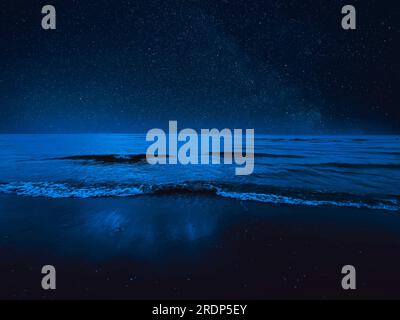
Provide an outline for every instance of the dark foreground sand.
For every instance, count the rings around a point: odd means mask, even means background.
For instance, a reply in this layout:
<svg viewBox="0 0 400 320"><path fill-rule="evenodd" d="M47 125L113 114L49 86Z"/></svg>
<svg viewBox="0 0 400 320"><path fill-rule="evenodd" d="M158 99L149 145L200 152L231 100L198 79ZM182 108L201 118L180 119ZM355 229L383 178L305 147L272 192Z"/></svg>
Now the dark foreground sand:
<svg viewBox="0 0 400 320"><path fill-rule="evenodd" d="M201 298L205 299L326 298L400 298L400 214L395 212L340 208L318 208L260 204L219 198L212 195L178 195L144 196L133 198L83 199L53 199L0 196L0 298L79 298L180 299ZM41 290L41 267L47 263L57 268L57 291L50 292ZM341 267L352 263L357 269L357 290L350 292L341 289Z"/></svg>

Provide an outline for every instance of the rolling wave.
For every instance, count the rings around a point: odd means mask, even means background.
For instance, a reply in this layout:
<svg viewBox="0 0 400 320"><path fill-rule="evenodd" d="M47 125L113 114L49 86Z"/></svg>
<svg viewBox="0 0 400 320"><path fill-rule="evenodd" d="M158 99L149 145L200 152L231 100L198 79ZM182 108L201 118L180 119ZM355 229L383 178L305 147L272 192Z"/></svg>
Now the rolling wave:
<svg viewBox="0 0 400 320"><path fill-rule="evenodd" d="M68 156L56 158L52 158L51 160L70 160L85 161L95 163L109 164L118 163L124 163L131 164L142 163L146 162L146 154L123 155L109 154L105 155L80 155Z"/></svg>
<svg viewBox="0 0 400 320"><path fill-rule="evenodd" d="M204 194L243 201L248 201L275 204L281 204L301 206L328 206L362 208L395 211L400 211L400 205L398 200L394 195L390 198L381 198L351 194L335 193L314 192L302 190L282 189L261 187L256 185L236 185L206 182L202 181L191 181L179 183L147 185L142 184L138 185L112 183L92 184L56 182L18 182L0 183L0 193L31 197L60 198L94 198L117 197L132 197L142 195L155 195Z"/></svg>
<svg viewBox="0 0 400 320"><path fill-rule="evenodd" d="M142 164L147 163L146 159L146 154L102 154L98 155L74 155L48 159L49 160L61 160L80 161L85 163L96 164ZM254 153L253 156L256 158L279 158L300 159L305 157L300 155L286 154L259 153L258 153ZM211 156L219 156L224 159L224 153L222 152L218 154L216 153L211 153ZM170 155L157 155L157 158L161 158L163 157L168 158L173 156Z"/></svg>

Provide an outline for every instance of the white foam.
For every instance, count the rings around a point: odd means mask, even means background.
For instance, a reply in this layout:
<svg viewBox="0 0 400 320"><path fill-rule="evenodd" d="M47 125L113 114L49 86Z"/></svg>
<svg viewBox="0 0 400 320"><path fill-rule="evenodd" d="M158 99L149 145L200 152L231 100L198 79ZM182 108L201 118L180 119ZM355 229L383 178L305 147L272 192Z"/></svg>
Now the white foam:
<svg viewBox="0 0 400 320"><path fill-rule="evenodd" d="M322 200L310 200L277 195L270 194L254 193L243 193L235 192L217 191L218 195L223 197L236 199L244 201L251 201L267 203L284 204L296 205L313 206L332 206L347 207L364 208L382 210L398 211L400 209L398 205L390 205L382 203L375 204L373 205L361 202L342 201Z"/></svg>
<svg viewBox="0 0 400 320"><path fill-rule="evenodd" d="M71 186L61 183L37 182L20 182L16 183L0 184L0 192L8 194L14 194L22 196L58 198L82 198L105 197L125 197L132 196L143 193L139 188L133 187L127 187L113 186L109 187L105 186L86 186L82 187L76 186Z"/></svg>
<svg viewBox="0 0 400 320"><path fill-rule="evenodd" d="M11 194L22 196L38 197L57 198L87 198L110 197L129 197L144 194L151 194L163 188L171 188L179 190L176 186L181 186L183 190L189 189L195 191L203 191L205 187L199 188L197 184L165 185L161 185L149 187L112 184L108 185L73 185L66 183L44 182L12 182L0 184L0 193ZM234 192L228 191L218 188L207 186L206 190L214 190L218 196L245 201L252 201L266 203L295 205L308 206L329 206L344 207L363 208L380 210L399 211L400 206L397 200L393 200L377 201L373 204L361 201L321 200L309 199L305 199L282 195L248 192Z"/></svg>

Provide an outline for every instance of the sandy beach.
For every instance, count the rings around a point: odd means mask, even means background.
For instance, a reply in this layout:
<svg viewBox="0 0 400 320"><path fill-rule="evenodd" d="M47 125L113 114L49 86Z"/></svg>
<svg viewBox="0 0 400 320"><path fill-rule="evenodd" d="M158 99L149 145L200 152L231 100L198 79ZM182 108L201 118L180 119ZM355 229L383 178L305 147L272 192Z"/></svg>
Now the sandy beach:
<svg viewBox="0 0 400 320"><path fill-rule="evenodd" d="M126 299L215 299L316 298L320 299L339 298L400 298L400 261L398 257L400 246L400 217L397 212L375 210L331 207L309 207L265 204L220 198L210 195L177 194L173 195L145 195L132 198L64 199L36 198L0 195L0 268L1 298L34 299L48 298L61 299L75 298ZM46 264L55 265L57 272L57 290L50 292L41 290L41 267ZM357 272L357 291L344 291L341 287L341 267L348 264L355 265Z"/></svg>

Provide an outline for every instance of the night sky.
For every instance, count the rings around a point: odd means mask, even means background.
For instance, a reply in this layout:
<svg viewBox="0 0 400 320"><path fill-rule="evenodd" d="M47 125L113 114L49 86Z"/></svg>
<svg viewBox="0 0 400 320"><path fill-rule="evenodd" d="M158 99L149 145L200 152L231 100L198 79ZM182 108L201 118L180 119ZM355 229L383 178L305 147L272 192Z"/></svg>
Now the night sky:
<svg viewBox="0 0 400 320"><path fill-rule="evenodd" d="M255 128L256 132L296 134L367 133L400 133L399 80L399 31L400 11L398 1L272 0L256 1L220 0L179 1L125 0L0 0L0 132L144 132L155 127L166 127L169 120L178 120L178 127L207 128ZM341 7L351 3L357 8L357 30L344 31L341 27ZM47 4L55 5L57 12L57 30L47 31L41 29L41 7Z"/></svg>

